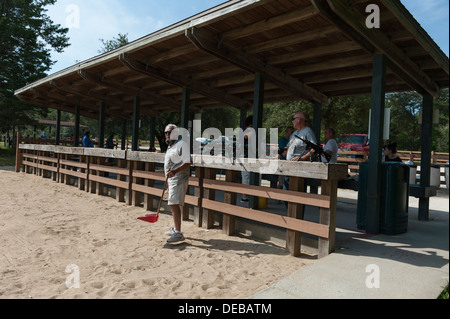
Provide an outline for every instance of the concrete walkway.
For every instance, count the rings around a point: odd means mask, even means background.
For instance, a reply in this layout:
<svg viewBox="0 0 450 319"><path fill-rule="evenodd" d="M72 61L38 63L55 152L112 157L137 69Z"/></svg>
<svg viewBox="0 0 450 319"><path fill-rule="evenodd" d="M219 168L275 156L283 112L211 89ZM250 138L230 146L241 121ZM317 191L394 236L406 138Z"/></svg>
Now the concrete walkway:
<svg viewBox="0 0 450 319"><path fill-rule="evenodd" d="M430 221L426 222L418 221L418 199L410 198L408 233L392 236L382 234L371 236L356 230L356 203L357 193L352 191L339 190L338 210L337 216L336 251L328 256L318 260L312 264L297 271L288 277L252 296L251 299L305 299L309 298L320 299L338 298L357 299L416 299L434 299L438 297L443 288L449 280L449 190L440 188L437 196L430 199Z"/></svg>

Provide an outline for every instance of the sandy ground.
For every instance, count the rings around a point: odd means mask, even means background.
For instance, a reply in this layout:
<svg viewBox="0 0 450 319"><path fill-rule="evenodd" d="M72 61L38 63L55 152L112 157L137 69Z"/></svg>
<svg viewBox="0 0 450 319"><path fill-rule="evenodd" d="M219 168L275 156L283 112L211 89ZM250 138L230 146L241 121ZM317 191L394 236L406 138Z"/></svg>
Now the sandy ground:
<svg viewBox="0 0 450 319"><path fill-rule="evenodd" d="M187 298L246 298L314 261L306 256L302 258L291 257L284 249L270 243L259 242L249 238L223 235L219 229L207 230L197 227L191 222L183 222L183 230L186 242L176 245L167 245L165 233L172 225L171 215L162 214L158 222L152 225L136 219L146 213L143 208L128 206L111 198L88 193L38 176L12 172L12 168L0 167L0 298L168 298L172 299ZM79 289L75 284L79 275Z"/></svg>

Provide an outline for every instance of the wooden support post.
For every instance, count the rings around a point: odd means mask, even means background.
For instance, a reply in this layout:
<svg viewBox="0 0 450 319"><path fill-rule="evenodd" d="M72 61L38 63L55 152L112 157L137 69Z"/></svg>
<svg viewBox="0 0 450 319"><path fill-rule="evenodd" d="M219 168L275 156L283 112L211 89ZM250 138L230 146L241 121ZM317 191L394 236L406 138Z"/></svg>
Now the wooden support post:
<svg viewBox="0 0 450 319"><path fill-rule="evenodd" d="M89 180L89 184L90 184L87 190L89 192L95 194L97 191L97 184L95 181ZM90 164L96 164L97 160L95 157L91 156L89 156L90 162ZM90 175L98 175L98 172L95 170L90 170Z"/></svg>
<svg viewBox="0 0 450 319"><path fill-rule="evenodd" d="M134 206L140 206L141 202L141 193L137 191L132 191L132 203L130 203ZM134 171L135 170L138 170L142 162L134 161L132 166ZM141 178L134 177L132 178L133 184L140 184L141 182Z"/></svg>
<svg viewBox="0 0 450 319"><path fill-rule="evenodd" d="M235 232L235 217L231 215L225 214L223 214L222 232L230 236L234 234ZM224 192L224 203L234 205L236 205L237 198L237 194L234 192ZM226 173L226 182L236 183L237 181L237 173L239 172L232 170L227 170Z"/></svg>
<svg viewBox="0 0 450 319"><path fill-rule="evenodd" d="M148 211L152 211L154 209L153 206L153 200L154 196L149 194L144 194L144 201L143 199L144 205L144 209ZM154 172L155 170L155 163L151 163L147 162L145 164L145 170L150 172ZM144 184L145 186L150 187L154 187L154 181L155 180L146 178Z"/></svg>
<svg viewBox="0 0 450 319"><path fill-rule="evenodd" d="M198 179L199 183L199 187L195 187L195 196L199 199L198 204L199 205L194 207L194 224L198 226L198 227L202 227L203 214L202 201L204 194L203 182L205 170L203 167L195 167L195 175Z"/></svg>
<svg viewBox="0 0 450 319"><path fill-rule="evenodd" d="M189 219L189 204L185 202L183 206L180 206L181 210L182 218L183 221L188 221ZM189 195L189 185L186 190L186 195Z"/></svg>
<svg viewBox="0 0 450 319"><path fill-rule="evenodd" d="M318 246L318 257L319 259L329 254L334 251L335 241L336 218L337 200L337 180L330 180L326 181L322 181L321 188L321 195L330 195L330 208L320 208L320 218L319 223L329 226L328 239L326 239L319 237Z"/></svg>
<svg viewBox="0 0 450 319"><path fill-rule="evenodd" d="M214 212L208 209L203 208L202 219L202 227L206 228L207 229L211 229L214 225ZM216 178L216 169L212 168L205 168L204 177L206 179L211 179L215 180ZM213 189L204 189L204 194L203 198L211 200L215 200L215 190Z"/></svg>
<svg viewBox="0 0 450 319"><path fill-rule="evenodd" d="M116 190L116 200L119 202L125 202L125 189L121 188L122 187L117 187ZM127 167L126 166L126 160L122 159L119 159L118 162L118 167L123 168ZM126 179L126 175L118 174L117 175L117 180L121 181L125 181Z"/></svg>
<svg viewBox="0 0 450 319"><path fill-rule="evenodd" d="M57 158L57 165L56 180L55 180L58 184L60 181L61 172L60 174L61 163L60 162L61 158L61 154L59 153L56 154Z"/></svg>
<svg viewBox="0 0 450 319"><path fill-rule="evenodd" d="M19 132L17 132L16 141L16 157L15 170L16 172L20 172L22 161L22 156L20 148L21 140L21 133Z"/></svg>
<svg viewBox="0 0 450 319"><path fill-rule="evenodd" d="M132 190L133 178L133 174L134 162L129 160L127 161L128 175L128 188L126 197L126 201L127 205L132 205Z"/></svg>
<svg viewBox="0 0 450 319"><path fill-rule="evenodd" d="M80 177L79 179L78 177L78 188L83 191L85 190L86 184L86 179ZM79 162L85 164L86 162L86 156L83 155L78 158L80 158ZM80 168L79 171L81 173L86 173L86 169L84 168Z"/></svg>
<svg viewBox="0 0 450 319"><path fill-rule="evenodd" d="M97 195L104 195L104 184L100 182L97 182L97 184L96 191ZM105 161L105 158L101 157L98 157L97 160L97 164L100 165L104 165ZM97 171L97 176L105 177L103 176L105 175L103 171Z"/></svg>
<svg viewBox="0 0 450 319"><path fill-rule="evenodd" d="M290 230L286 230L286 247L288 251L289 251L291 255L296 257L300 255L301 251L301 233L296 231ZM288 207L287 215L292 218L299 219L303 219L303 205L289 202ZM304 188L304 178L289 176L289 191L297 191L302 192Z"/></svg>
<svg viewBox="0 0 450 319"><path fill-rule="evenodd" d="M433 105L433 97L429 95L423 96L422 119L421 144L420 185L422 187L430 187L431 170L431 166L430 164L432 160L431 152L432 136ZM419 208L418 219L421 221L429 221L429 197L425 198L419 198Z"/></svg>
<svg viewBox="0 0 450 319"><path fill-rule="evenodd" d="M371 120L370 143L367 196L366 221L366 232L372 234L378 234L380 229L381 191L382 168L381 163L383 140L384 115L385 101L386 71L386 57L382 54L374 56L373 71L372 94L372 109Z"/></svg>

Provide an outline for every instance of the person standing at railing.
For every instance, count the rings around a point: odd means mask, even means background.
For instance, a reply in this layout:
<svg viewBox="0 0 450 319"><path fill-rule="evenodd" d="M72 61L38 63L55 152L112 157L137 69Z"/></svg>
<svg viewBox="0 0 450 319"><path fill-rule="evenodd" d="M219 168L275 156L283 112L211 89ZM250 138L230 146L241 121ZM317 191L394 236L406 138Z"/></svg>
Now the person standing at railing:
<svg viewBox="0 0 450 319"><path fill-rule="evenodd" d="M402 162L402 161L400 157L397 153L397 143L392 143L384 146L385 161L388 162L388 161L393 162Z"/></svg>
<svg viewBox="0 0 450 319"><path fill-rule="evenodd" d="M293 127L297 130L292 133L288 145L288 149L286 157L287 161L309 161L312 155L311 151L306 150L307 145L301 140L297 137L303 138L311 142L317 144L315 135L313 131L308 125L309 118L307 114L303 112L298 112L293 116L292 121ZM290 185L289 177L285 177L283 187L284 190L289 190ZM285 202L287 208L287 202Z"/></svg>
<svg viewBox="0 0 450 319"><path fill-rule="evenodd" d="M91 132L87 131L84 136L82 142L83 147L93 148L94 146L94 145L91 139L90 138L90 133Z"/></svg>
<svg viewBox="0 0 450 319"><path fill-rule="evenodd" d="M335 139L336 133L334 129L332 128L326 128L324 134L326 143L323 150L330 155L331 155L331 159L328 163L332 164L336 164L337 162L338 145ZM327 161L323 155L321 156L322 162L327 163Z"/></svg>
<svg viewBox="0 0 450 319"><path fill-rule="evenodd" d="M297 136L305 139L313 143L317 144L316 138L314 132L308 125L309 118L306 113L302 112L298 112L293 116L292 121L293 126L296 130L291 136L289 141L287 154L285 158L289 161L310 161L310 152L306 148L306 144L301 140L296 137Z"/></svg>
<svg viewBox="0 0 450 319"><path fill-rule="evenodd" d="M106 141L105 146L106 149L115 149L113 148L117 145L114 142L114 132L110 132L110 133Z"/></svg>
<svg viewBox="0 0 450 319"><path fill-rule="evenodd" d="M179 138L178 130L175 124L168 124L165 129L165 141L169 146L165 155L164 168L167 179L168 193L168 204L171 210L174 222L174 227L166 233L170 238L166 241L169 243L173 243L182 241L185 239L181 231L181 208L184 204L186 192L187 192L189 177L189 168L192 164L190 154L189 145Z"/></svg>

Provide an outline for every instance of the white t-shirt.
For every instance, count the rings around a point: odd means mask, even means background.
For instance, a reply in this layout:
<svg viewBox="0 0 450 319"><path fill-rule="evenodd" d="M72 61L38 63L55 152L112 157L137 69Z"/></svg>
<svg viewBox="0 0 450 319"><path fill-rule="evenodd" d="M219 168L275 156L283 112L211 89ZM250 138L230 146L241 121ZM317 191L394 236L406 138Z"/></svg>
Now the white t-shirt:
<svg viewBox="0 0 450 319"><path fill-rule="evenodd" d="M166 176L169 169L173 170L185 163L190 163L191 159L189 147L184 141L180 140L174 144L168 147L165 155L164 168ZM168 180L173 181L185 182L189 177L189 170L184 170L179 172L173 177Z"/></svg>
<svg viewBox="0 0 450 319"><path fill-rule="evenodd" d="M332 152L330 162L328 163L332 164L336 164L337 162L338 145L335 139L330 139L326 144L323 150L325 151L323 152L327 151L327 150ZM322 162L327 163L326 158L323 156L321 156L322 160Z"/></svg>
<svg viewBox="0 0 450 319"><path fill-rule="evenodd" d="M316 138L313 131L310 127L306 127L300 131L296 130L291 136L288 145L288 149L286 158L288 161L292 159L297 156L302 157L307 153L306 149L306 144L301 140L295 137L296 135L309 141L316 144Z"/></svg>

